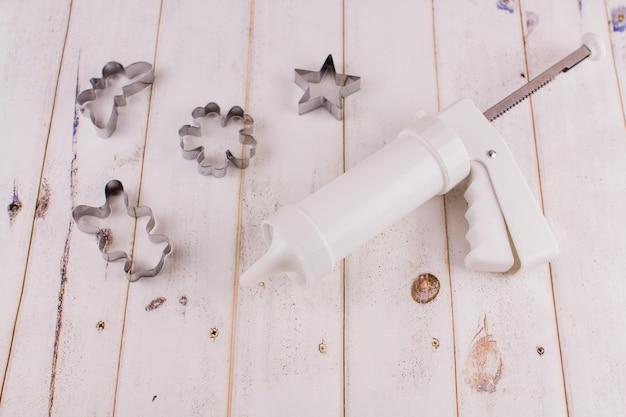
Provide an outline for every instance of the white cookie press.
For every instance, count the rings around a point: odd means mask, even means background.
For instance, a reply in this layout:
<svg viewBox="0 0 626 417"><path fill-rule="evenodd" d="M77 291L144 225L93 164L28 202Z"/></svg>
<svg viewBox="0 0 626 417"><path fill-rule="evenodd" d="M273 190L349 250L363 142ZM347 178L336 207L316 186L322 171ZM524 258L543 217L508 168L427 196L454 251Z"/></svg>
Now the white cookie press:
<svg viewBox="0 0 626 417"><path fill-rule="evenodd" d="M604 45L595 35L586 34L582 46L483 114L472 102L466 99L458 101L434 116L423 116L399 133L397 139L296 205L284 207L262 222L262 233L270 246L268 251L239 278L243 284L255 284L282 272L300 284L307 283L329 272L335 264L384 229L434 196L445 194L471 174L470 182L465 195L468 205L466 217L470 227L466 237L470 244L470 251L465 258L465 265L470 269L492 272L513 272L550 261L558 254L558 245L536 201L504 140L490 122L524 99L559 74L567 71L588 57L595 60L604 55Z"/></svg>

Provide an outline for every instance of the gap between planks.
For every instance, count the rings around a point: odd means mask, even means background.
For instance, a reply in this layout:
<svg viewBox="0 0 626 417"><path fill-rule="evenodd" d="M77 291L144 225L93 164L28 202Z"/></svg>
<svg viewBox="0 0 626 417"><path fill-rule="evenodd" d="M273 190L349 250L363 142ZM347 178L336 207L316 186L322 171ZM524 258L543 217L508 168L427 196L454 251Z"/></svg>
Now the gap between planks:
<svg viewBox="0 0 626 417"><path fill-rule="evenodd" d="M241 233L241 227L243 200L243 192L245 181L245 169L239 170L239 185L237 207L237 217L235 229L233 271L233 291L231 305L231 328L229 362L227 386L226 411L226 416L231 417L232 413L233 388L234 380L234 364L237 330L237 309L239 294L239 280ZM250 85L254 39L255 0L249 0L248 31L246 66L244 85L244 110L249 110ZM241 152L243 155L245 145L241 144Z"/></svg>

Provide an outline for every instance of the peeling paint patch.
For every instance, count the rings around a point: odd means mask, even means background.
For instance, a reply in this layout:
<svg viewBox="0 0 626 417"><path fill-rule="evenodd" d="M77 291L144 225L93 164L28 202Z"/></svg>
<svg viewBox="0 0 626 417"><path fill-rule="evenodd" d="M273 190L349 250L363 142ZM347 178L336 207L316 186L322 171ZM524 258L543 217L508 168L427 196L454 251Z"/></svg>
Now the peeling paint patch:
<svg viewBox="0 0 626 417"><path fill-rule="evenodd" d="M425 273L419 275L413 282L411 286L411 296L417 303L423 304L427 303L435 299L440 289L440 282L437 277L429 273Z"/></svg>
<svg viewBox="0 0 626 417"><path fill-rule="evenodd" d="M22 208L22 203L19 199L17 185L14 184L13 191L12 202L7 206L7 210L10 222L12 223L17 216L20 212Z"/></svg>
<svg viewBox="0 0 626 417"><path fill-rule="evenodd" d="M51 414L54 402L57 363L59 346L63 320L63 314L65 290L68 279L68 267L70 252L70 244L73 227L72 228L73 223L70 221L68 225L68 229L65 241L63 253L60 262L60 285L57 300L57 312L55 333L51 369L51 376L49 390L49 401L48 399L49 414Z"/></svg>
<svg viewBox="0 0 626 417"><path fill-rule="evenodd" d="M109 245L113 243L113 234L111 229L107 227L101 229L96 235L100 251L102 252L106 252L109 246Z"/></svg>
<svg viewBox="0 0 626 417"><path fill-rule="evenodd" d="M498 0L497 4L497 8L501 10L508 11L506 12L513 13L515 10L515 0Z"/></svg>
<svg viewBox="0 0 626 417"><path fill-rule="evenodd" d="M80 92L79 83L79 67L78 65L76 77L75 101L75 106L74 113L72 130L72 134L74 138L77 136L77 131L80 121L80 116L79 118L80 110L77 99Z"/></svg>
<svg viewBox="0 0 626 417"><path fill-rule="evenodd" d="M74 222L70 219L63 252L60 263L60 274L61 278L57 301L57 312L55 336L51 368L51 374L49 390L48 409L48 414L52 416L52 411L54 400L58 354L59 345L63 319L63 310L65 290L66 284L68 280L68 267L70 252L70 244ZM77 141L76 128L78 125L78 107L75 107L74 118L74 124L72 142L72 150L73 156L70 165L70 194L72 206L75 206L76 188L76 175L78 169L76 165L77 157ZM79 66L78 64L76 80L75 101L79 93ZM80 62L80 53L79 55L79 64Z"/></svg>
<svg viewBox="0 0 626 417"><path fill-rule="evenodd" d="M80 92L79 81L79 67L78 65L76 77L75 100L75 105L73 123L72 147L73 157L70 163L70 193L73 204L76 196L77 184L77 173L78 169L77 164L77 128L79 124L79 108L77 98ZM80 61L80 54L79 59Z"/></svg>
<svg viewBox="0 0 626 417"><path fill-rule="evenodd" d="M157 309L163 305L166 301L166 298L162 297L158 297L154 299L145 307L145 310L149 312L150 311Z"/></svg>
<svg viewBox="0 0 626 417"><path fill-rule="evenodd" d="M48 209L50 202L51 194L51 190L48 181L44 178L42 182L41 188L39 193L39 197L36 204L36 218L44 219Z"/></svg>
<svg viewBox="0 0 626 417"><path fill-rule="evenodd" d="M525 14L526 36L530 35L539 23L539 16L535 13L530 11L525 13Z"/></svg>
<svg viewBox="0 0 626 417"><path fill-rule="evenodd" d="M611 18L612 28L614 32L624 32L626 29L626 6L623 5L618 7L611 10Z"/></svg>
<svg viewBox="0 0 626 417"><path fill-rule="evenodd" d="M471 345L469 354L465 361L464 372L464 376L465 382L471 386L476 392L483 392L492 393L496 391L496 387L501 377L503 366L502 358L496 342L488 332L487 325L487 319L485 315L482 325L474 337Z"/></svg>

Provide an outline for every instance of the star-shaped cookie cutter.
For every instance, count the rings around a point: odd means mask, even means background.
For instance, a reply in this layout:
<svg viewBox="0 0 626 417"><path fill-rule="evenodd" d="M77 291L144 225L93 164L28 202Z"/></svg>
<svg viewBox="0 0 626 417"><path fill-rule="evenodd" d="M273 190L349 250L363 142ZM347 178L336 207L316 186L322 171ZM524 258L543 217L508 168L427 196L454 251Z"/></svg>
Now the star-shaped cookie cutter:
<svg viewBox="0 0 626 417"><path fill-rule="evenodd" d="M76 206L72 211L72 216L78 228L85 233L94 234L97 236L99 249L106 261L115 261L121 259L125 259L124 270L129 281L133 282L143 277L151 277L155 276L162 270L166 257L171 253L172 249L169 239L165 234L153 234L151 233L155 226L156 222L151 209L146 206L131 207L128 203L128 197L121 182L117 180L110 180L105 187L105 201L104 205L97 207L82 205ZM146 227L147 236L150 242L156 244L165 243L160 260L153 268L142 270L132 270L133 263L132 257L124 251L107 252L107 239L99 227L82 222L81 219L86 216L101 218L107 218L111 213L111 199L119 194L123 194L124 204L128 215L135 218L144 217L149 217Z"/></svg>
<svg viewBox="0 0 626 417"><path fill-rule="evenodd" d="M205 106L195 108L191 113L193 120L192 125L184 125L179 129L180 147L183 158L188 159L196 159L199 173L203 175L210 175L216 177L224 177L228 166L232 164L239 169L244 169L248 167L250 159L255 155L257 142L252 135L254 122L252 117L244 112L242 108L238 106L234 106L230 109L225 117L221 117L221 110L218 104L211 102ZM236 158L230 150L226 150L223 164L218 166L208 163L205 153L205 146L201 145L191 149L185 149L185 137L188 136L200 137L202 134L199 119L212 115L217 116L220 120L221 127L225 127L231 119L236 119L241 120L243 124L243 128L239 130L239 143L243 145L243 158Z"/></svg>
<svg viewBox="0 0 626 417"><path fill-rule="evenodd" d="M342 99L360 89L360 77L351 75L339 74L336 71L333 60L332 55L329 55L319 71L312 71L299 69L295 69L295 83L306 91L299 101L299 114L303 114L318 108L323 107L334 116L338 120L342 120ZM325 82L325 78L331 78L330 82Z"/></svg>
<svg viewBox="0 0 626 417"><path fill-rule="evenodd" d="M81 113L89 117L94 126L99 137L104 138L109 138L116 129L118 113L117 108L126 105L126 98L142 90L152 84L154 80L154 74L151 63L143 62L136 62L125 67L119 63L113 61L106 63L102 69L102 78L91 78L90 83L93 88L82 91L77 97L76 101L80 108ZM132 81L122 88L122 94L114 97L113 101L112 110L108 120L104 122L97 121L95 115L88 106L89 103L94 101L98 98L96 91L105 89L109 80L119 75L123 75Z"/></svg>

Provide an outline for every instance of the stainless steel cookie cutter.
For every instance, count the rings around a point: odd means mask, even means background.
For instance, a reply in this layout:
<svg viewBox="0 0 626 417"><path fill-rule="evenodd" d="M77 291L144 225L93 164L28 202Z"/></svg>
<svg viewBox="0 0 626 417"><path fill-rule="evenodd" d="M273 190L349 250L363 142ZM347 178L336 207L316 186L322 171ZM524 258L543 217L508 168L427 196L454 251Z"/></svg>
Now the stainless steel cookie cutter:
<svg viewBox="0 0 626 417"><path fill-rule="evenodd" d="M126 105L126 98L138 92L152 84L154 80L154 76L152 65L146 62L136 62L125 67L114 61L106 63L102 69L102 78L93 78L89 80L93 88L82 91L77 97L76 101L80 107L81 113L89 117L96 129L97 134L102 138L109 138L116 128L118 113L117 108ZM108 120L104 122L98 121L88 105L97 99L97 90L102 90L106 88L107 84L110 79L119 75L123 75L132 81L122 88L122 94L114 97L111 114Z"/></svg>
<svg viewBox="0 0 626 417"><path fill-rule="evenodd" d="M332 55L329 55L319 71L312 71L299 69L295 69L295 83L305 91L299 102L299 114L303 114L318 108L323 107L334 116L338 120L342 120L342 99L360 89L360 77L351 75L337 74L333 60ZM330 78L330 82L326 82L325 78Z"/></svg>
<svg viewBox="0 0 626 417"><path fill-rule="evenodd" d="M239 169L244 169L248 167L250 159L255 155L257 142L252 135L254 122L252 117L244 112L242 108L238 106L234 106L230 109L225 117L221 117L221 110L218 104L211 102L203 107L197 107L192 112L193 121L191 125L184 125L179 129L180 147L183 158L188 159L196 159L199 173L203 175L210 175L218 178L225 176L228 166L232 164ZM231 119L236 119L241 120L243 124L243 128L239 130L239 143L243 145L243 158L236 158L230 150L226 150L225 154L225 158L222 164L217 165L207 162L207 158L205 152L205 146L198 146L192 149L185 149L185 136L201 137L201 126L198 119L214 115L220 118L220 126L225 127Z"/></svg>
<svg viewBox="0 0 626 417"><path fill-rule="evenodd" d="M79 230L87 233L94 234L98 237L98 245L103 257L107 261L115 261L121 259L125 259L124 270L129 281L133 282L143 277L152 277L158 274L162 269L166 257L171 253L172 249L169 239L165 234L153 234L151 233L154 228L156 223L150 208L146 206L130 207L128 203L128 197L121 182L117 180L110 180L105 187L105 201L104 205L97 207L82 205L76 206L72 211L72 216ZM147 235L150 242L155 244L166 243L159 261L153 268L142 270L132 270L133 263L132 257L124 251L107 252L107 239L104 235L99 227L82 222L82 218L88 216L100 218L107 218L111 213L111 199L119 194L123 195L124 202L127 214L132 217L136 218L148 216L149 218L146 228Z"/></svg>

